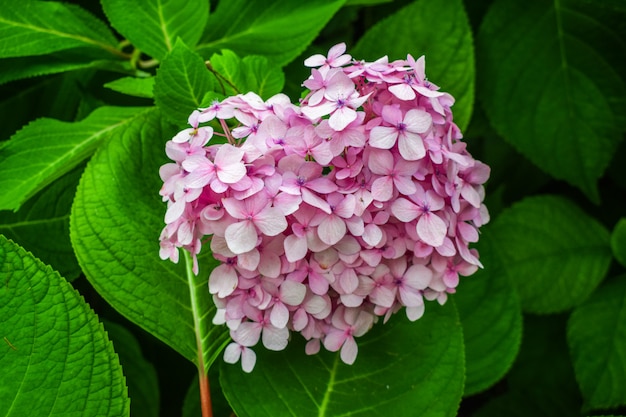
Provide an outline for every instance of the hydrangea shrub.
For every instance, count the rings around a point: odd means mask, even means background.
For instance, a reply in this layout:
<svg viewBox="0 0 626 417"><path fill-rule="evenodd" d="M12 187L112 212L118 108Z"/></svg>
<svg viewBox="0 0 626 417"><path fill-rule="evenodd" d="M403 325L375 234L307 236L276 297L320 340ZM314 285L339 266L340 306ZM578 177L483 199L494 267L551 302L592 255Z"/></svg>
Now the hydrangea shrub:
<svg viewBox="0 0 626 417"><path fill-rule="evenodd" d="M0 383L0 415L35 415L212 416L370 416L625 415L624 330L624 192L623 135L626 128L624 9L618 2L489 0L309 0L171 0L70 2L27 0L7 2L0 9L0 134L0 298L0 362L4 377Z"/></svg>

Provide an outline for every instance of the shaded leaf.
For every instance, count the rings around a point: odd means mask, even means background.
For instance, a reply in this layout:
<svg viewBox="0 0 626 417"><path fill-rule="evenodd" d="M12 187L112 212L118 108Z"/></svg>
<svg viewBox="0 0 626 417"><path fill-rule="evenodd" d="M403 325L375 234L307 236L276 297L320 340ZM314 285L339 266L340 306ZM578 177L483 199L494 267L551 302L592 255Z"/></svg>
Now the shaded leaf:
<svg viewBox="0 0 626 417"><path fill-rule="evenodd" d="M119 357L127 381L129 397L131 398L131 413L132 417L159 417L159 389L157 373L155 367L145 359L142 353L140 345L134 335L122 325L109 321L104 321L105 327Z"/></svg>
<svg viewBox="0 0 626 417"><path fill-rule="evenodd" d="M577 380L583 394L585 410L614 408L626 404L626 276L623 275L602 286L582 305L578 307L573 311L568 323L568 342L572 357Z"/></svg>
<svg viewBox="0 0 626 417"><path fill-rule="evenodd" d="M10 239L27 248L37 257L51 266L70 281L78 277L81 271L73 251L69 237L69 215L72 202L78 181L82 172L82 166L62 177L31 198L16 212L0 212L0 232Z"/></svg>
<svg viewBox="0 0 626 417"><path fill-rule="evenodd" d="M512 365L519 350L522 334L522 318L520 302L516 290L504 272L506 267L494 252L498 243L490 238L490 227L486 226L481 232L482 236L477 246L481 260L485 268L468 277L462 277L454 298L458 308L464 335L466 366L465 396L472 395L487 389L501 379Z"/></svg>
<svg viewBox="0 0 626 417"><path fill-rule="evenodd" d="M163 114L178 125L184 124L193 110L199 107L205 94L216 87L213 75L208 70L203 59L180 40L178 40L172 51L164 60L157 72L154 88L154 95L157 106L162 110Z"/></svg>
<svg viewBox="0 0 626 417"><path fill-rule="evenodd" d="M555 178L564 180L584 191L591 200L598 201L597 181L603 174L612 158L626 128L626 86L619 74L623 69L620 56L626 55L626 48L618 33L613 30L613 23L618 24L625 18L622 14L577 0L562 0L553 2L517 0L497 0L492 6L484 19L477 39L480 65L481 99L494 126L504 138L538 166Z"/></svg>
<svg viewBox="0 0 626 417"><path fill-rule="evenodd" d="M455 416L463 389L463 349L462 334L455 307L451 302L443 307L432 305L421 319L413 323L409 322L401 312L386 324L379 323L371 332L357 340L360 349L354 365L343 364L338 353L331 353L324 350L313 356L305 356L303 337L297 336L292 338L286 350L281 352L270 352L261 348L257 349L257 363L251 374L245 374L238 366L222 365L220 380L227 399L238 417L259 417L284 415L304 417L310 416L325 417L389 415L394 416Z"/></svg>
<svg viewBox="0 0 626 417"><path fill-rule="evenodd" d="M373 60L385 55L391 60L406 59L407 53L417 58L425 54L426 64L426 74L429 80L454 96L456 101L452 109L456 123L463 130L467 127L473 111L475 74L473 40L468 18L461 0L419 0L411 3L378 23L368 30L350 52L354 58Z"/></svg>
<svg viewBox="0 0 626 417"><path fill-rule="evenodd" d="M222 348L227 336L226 329L211 324L215 310L207 285L208 271L217 263L208 256L201 259L200 275L194 276L184 261L177 265L160 259L158 238L164 225L163 218L166 208L158 193L162 184L158 174L160 165L168 161L164 152L165 141L175 133L161 124L162 114L155 108L141 114L125 129L117 132L106 145L100 148L89 163L78 187L70 218L71 238L79 262L89 281L103 298L120 313L170 346L201 369L207 369Z"/></svg>
<svg viewBox="0 0 626 417"><path fill-rule="evenodd" d="M91 155L100 143L116 131L125 129L138 113L145 109L125 107L100 107L80 122L71 123L45 118L39 119L25 126L0 147L0 188L4 191L0 196L0 209L16 210L25 201L53 181L69 171Z"/></svg>
<svg viewBox="0 0 626 417"><path fill-rule="evenodd" d="M255 55L267 56L274 64L283 66L298 56L316 38L320 31L337 11L341 8L346 0L317 0L311 1L289 0L277 0L270 2L255 0L230 0L219 2L216 11L210 17L197 49L202 56L207 57L223 49L230 49L240 56Z"/></svg>
<svg viewBox="0 0 626 417"><path fill-rule="evenodd" d="M626 218L622 218L617 224L614 229L611 236L611 247L614 255L617 260L624 266L626 266Z"/></svg>
<svg viewBox="0 0 626 417"><path fill-rule="evenodd" d="M496 254L504 267L503 273L511 279L518 290L524 311L542 314L564 311L582 303L593 291L605 276L611 261L608 231L598 222L568 200L554 196L545 195L527 198L502 212L491 227L490 237L496 245Z"/></svg>
<svg viewBox="0 0 626 417"><path fill-rule="evenodd" d="M187 44L192 46L196 44L201 35L209 16L209 1L203 0L101 0L102 7L112 26L129 40L136 48L161 61L173 47L178 36Z"/></svg>
<svg viewBox="0 0 626 417"><path fill-rule="evenodd" d="M0 294L0 327L3 339L0 349L0 366L3 378L0 393L1 414L8 417L39 416L77 416L91 415L116 417L129 415L129 404L124 377L118 358L98 318L77 292L57 273L17 245L0 235L0 279L2 283Z"/></svg>
<svg viewBox="0 0 626 417"><path fill-rule="evenodd" d="M17 57L35 55L42 55L61 50L87 46L92 48L103 49L113 53L119 53L117 49L117 41L106 25L101 21L80 7L52 1L48 2L28 0L5 2L0 10L0 58Z"/></svg>
<svg viewBox="0 0 626 417"><path fill-rule="evenodd" d="M567 352L564 316L524 316L524 335L520 351L514 365L507 376L503 395L495 396L473 416L478 417L500 417L504 416L523 417L531 416L536 417L571 416L579 415L582 402L575 379L571 361Z"/></svg>

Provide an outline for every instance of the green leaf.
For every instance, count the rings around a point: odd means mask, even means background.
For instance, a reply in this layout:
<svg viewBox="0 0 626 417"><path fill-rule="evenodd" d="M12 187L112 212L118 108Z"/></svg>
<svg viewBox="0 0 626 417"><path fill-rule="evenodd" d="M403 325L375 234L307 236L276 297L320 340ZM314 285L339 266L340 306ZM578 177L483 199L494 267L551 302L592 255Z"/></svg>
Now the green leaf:
<svg viewBox="0 0 626 417"><path fill-rule="evenodd" d="M520 302L516 290L504 272L505 266L495 254L495 247L499 244L490 238L490 225L481 230L482 236L477 246L481 260L485 268L468 277L462 277L454 298L458 308L464 335L466 364L465 397L485 390L498 381L507 373L518 353L522 335L522 318Z"/></svg>
<svg viewBox="0 0 626 417"><path fill-rule="evenodd" d="M626 53L626 47L613 24L620 25L624 18L622 14L576 0L559 0L554 2L517 0L496 0L484 18L477 40L479 53L481 98L494 126L504 138L538 166L555 178L564 180L581 189L593 201L599 201L597 182L609 164L626 128L626 87L620 75L624 69L621 59Z"/></svg>
<svg viewBox="0 0 626 417"><path fill-rule="evenodd" d="M230 0L219 2L216 11L210 17L197 49L202 56L207 57L223 49L230 49L240 56L255 55L264 55L277 65L284 66L302 53L336 12L341 8L346 0L315 0L311 1L289 0L276 0L269 2L258 0Z"/></svg>
<svg viewBox="0 0 626 417"><path fill-rule="evenodd" d="M193 46L198 42L209 17L209 2L205 0L101 0L102 6L112 26L130 41L136 48L161 61L172 49L178 36L187 44Z"/></svg>
<svg viewBox="0 0 626 417"><path fill-rule="evenodd" d="M463 341L457 313L452 302L445 306L429 305L423 318L413 323L409 322L402 311L386 324L379 323L364 337L357 339L360 351L353 366L344 364L337 353L331 353L324 350L312 356L306 356L304 352L304 339L299 336L293 337L285 351L273 353L258 347L256 365L251 374L246 374L237 366L222 366L220 380L227 399L238 417L292 416L309 417L374 416L378 415L435 417L455 416L463 389Z"/></svg>
<svg viewBox="0 0 626 417"><path fill-rule="evenodd" d="M617 224L614 229L611 236L611 247L614 255L617 260L624 266L626 266L626 218L622 218Z"/></svg>
<svg viewBox="0 0 626 417"><path fill-rule="evenodd" d="M62 177L26 202L18 212L0 212L0 232L10 239L27 248L42 261L51 266L70 281L78 277L81 271L73 251L69 237L69 215L72 202L78 181L82 172L82 166Z"/></svg>
<svg viewBox="0 0 626 417"><path fill-rule="evenodd" d="M250 55L242 59L238 57L235 53L229 50L222 50L220 54L215 54L210 57L210 64L212 69L224 95L235 95L241 93L253 92L259 95L262 99L267 99L272 96L281 92L284 85L285 78L281 68L270 63L267 58L262 56Z"/></svg>
<svg viewBox="0 0 626 417"><path fill-rule="evenodd" d="M110 321L104 321L105 327L118 355L123 368L128 385L128 392L131 399L131 413L132 417L159 417L159 390L157 373L155 367L144 358L139 343L133 334L123 326Z"/></svg>
<svg viewBox="0 0 626 417"><path fill-rule="evenodd" d="M165 139L174 135L172 130L161 125L162 114L154 108L139 115L123 130L117 132L106 145L100 148L89 163L78 187L70 219L71 238L79 263L91 284L106 301L124 316L170 346L186 358L196 364L201 371L208 368L221 349L227 337L227 329L210 324L216 311L207 287L208 271L217 263L208 256L201 259L200 273L197 277L190 272L190 267L183 262L177 265L159 258L159 233L164 226L163 217L166 208L158 193L162 184L158 174L160 165L168 162L164 152Z"/></svg>
<svg viewBox="0 0 626 417"><path fill-rule="evenodd" d="M490 238L495 244L496 248L495 252L504 268L503 273L509 277L518 289L524 311L541 314L564 311L582 303L593 291L605 276L611 261L608 231L598 222L568 200L554 196L545 195L527 198L501 213L490 229Z"/></svg>
<svg viewBox="0 0 626 417"><path fill-rule="evenodd" d="M579 416L582 403L567 350L565 328L566 316L552 316L525 316L524 325L524 336L518 358L507 376L506 381L498 391L505 391L502 395L494 397L495 392L490 393L492 400L472 416L477 417L529 417Z"/></svg>
<svg viewBox="0 0 626 417"><path fill-rule="evenodd" d="M0 351L0 368L2 372L2 383L0 391L1 416L9 417L36 416L129 416L129 402L122 370L115 352L95 314L76 291L57 273L17 245L0 235L0 279L2 283L0 294L0 327L3 339Z"/></svg>
<svg viewBox="0 0 626 417"><path fill-rule="evenodd" d="M626 275L623 275L602 286L582 305L575 309L572 313L568 323L568 342L573 360L576 377L584 398L584 410L613 408L626 405L626 335Z"/></svg>
<svg viewBox="0 0 626 417"><path fill-rule="evenodd" d="M79 122L71 123L45 118L39 119L25 126L0 148L0 188L3 192L0 196L0 209L16 210L29 198L56 179L68 172L92 154L100 143L116 131L126 129L128 125L143 108L117 107L101 107L92 112L88 117Z"/></svg>
<svg viewBox="0 0 626 417"><path fill-rule="evenodd" d="M385 55L389 56L390 60L405 59L408 53L417 58L425 54L426 64L426 72L428 79L455 97L456 102L452 109L454 114L455 122L463 130L468 126L473 108L475 75L472 33L462 0L419 0L411 3L378 23L367 31L350 53L354 58L373 60Z"/></svg>
<svg viewBox="0 0 626 417"><path fill-rule="evenodd" d="M0 64L2 68L0 71L0 84L4 84L11 81L38 76L46 75L92 68L121 73L130 74L134 72L126 62L104 58L101 53L94 53L85 48L76 48L74 49L61 51L43 56L32 56L0 59Z"/></svg>
<svg viewBox="0 0 626 417"><path fill-rule="evenodd" d="M165 58L157 72L154 88L154 95L156 104L162 111L164 115L178 125L184 124L193 110L199 107L205 94L215 88L213 75L209 72L202 58L179 39L170 54Z"/></svg>
<svg viewBox="0 0 626 417"><path fill-rule="evenodd" d="M111 54L121 54L117 49L117 41L106 25L89 13L77 6L56 2L25 0L5 2L0 10L0 58L19 57L34 55L43 55L62 50L79 47L87 47L108 50Z"/></svg>
<svg viewBox="0 0 626 417"><path fill-rule="evenodd" d="M104 87L111 89L120 93L132 96L147 98L153 98L153 90L155 82L155 77L140 78L132 77L124 77L104 84Z"/></svg>

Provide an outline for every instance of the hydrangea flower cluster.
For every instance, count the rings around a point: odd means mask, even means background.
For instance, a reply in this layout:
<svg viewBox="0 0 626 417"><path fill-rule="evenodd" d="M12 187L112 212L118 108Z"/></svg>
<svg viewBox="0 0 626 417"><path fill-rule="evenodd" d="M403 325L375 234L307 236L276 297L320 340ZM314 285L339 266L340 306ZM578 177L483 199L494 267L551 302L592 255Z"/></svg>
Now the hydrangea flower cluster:
<svg viewBox="0 0 626 417"><path fill-rule="evenodd" d="M239 94L194 111L189 118L189 126L167 142L166 153L173 161L159 170L164 183L160 193L168 206L160 241L162 258L178 262L180 247L192 253L195 274L199 271L196 257L208 240L214 257L222 262L210 273L208 286L217 307L214 323L227 325L233 342L225 348L224 359L231 364L240 360L244 371L251 372L257 358L252 348L261 340L266 349L284 350L292 332L299 332L307 340L306 353L315 354L322 344L328 351L339 351L344 363L354 363L358 350L355 338L364 335L381 316L384 321L404 306L409 320L418 320L424 312L424 300L437 300L441 305L455 289L461 276L471 275L480 265L477 252L467 246L478 239L478 228L488 221L488 212L482 203L489 167L471 157L450 112L455 99L425 78L425 57L389 62L386 56L374 62L355 61L345 53L345 43L332 47L327 56L314 55L303 62L313 70L303 85L310 91L296 106L282 93L263 101L256 93Z"/></svg>

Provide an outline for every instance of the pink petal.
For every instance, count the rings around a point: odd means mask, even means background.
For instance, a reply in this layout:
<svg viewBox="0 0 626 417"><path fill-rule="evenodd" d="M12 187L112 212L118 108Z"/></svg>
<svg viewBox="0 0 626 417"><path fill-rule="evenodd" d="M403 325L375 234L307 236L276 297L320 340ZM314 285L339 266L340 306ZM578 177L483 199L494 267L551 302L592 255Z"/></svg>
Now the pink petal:
<svg viewBox="0 0 626 417"><path fill-rule="evenodd" d="M394 184L392 178L387 176L377 178L372 184L371 192L374 199L375 200L383 202L391 200L393 193Z"/></svg>
<svg viewBox="0 0 626 417"><path fill-rule="evenodd" d="M255 365L256 359L256 354L252 349L248 348L243 348L241 355L241 360L242 370L247 373L250 373L253 369Z"/></svg>
<svg viewBox="0 0 626 417"><path fill-rule="evenodd" d="M411 321L415 321L421 318L423 315L425 308L424 304L422 303L421 305L412 307L406 307L406 312L407 318Z"/></svg>
<svg viewBox="0 0 626 417"><path fill-rule="evenodd" d="M247 252L241 254L237 256L237 265L242 268L249 271L255 271L259 265L261 258L260 253L256 248Z"/></svg>
<svg viewBox="0 0 626 417"><path fill-rule="evenodd" d="M216 165L217 177L223 182L227 184L235 183L242 179L246 174L246 168L242 160L245 152L240 148L235 147L224 143L216 153L214 164Z"/></svg>
<svg viewBox="0 0 626 417"><path fill-rule="evenodd" d="M334 329L327 333L327 334L323 341L324 347L328 350L332 352L338 351L346 340L346 334L342 331Z"/></svg>
<svg viewBox="0 0 626 417"><path fill-rule="evenodd" d="M227 227L225 233L225 238L229 249L234 253L238 255L250 251L256 247L258 237L256 229L251 221L245 220L245 221L234 223Z"/></svg>
<svg viewBox="0 0 626 417"><path fill-rule="evenodd" d="M243 347L238 344L233 342L226 347L224 351L224 361L227 363L233 364L239 361Z"/></svg>
<svg viewBox="0 0 626 417"><path fill-rule="evenodd" d="M432 123L432 116L427 112L423 110L417 109L410 109L406 114L404 118L404 122L406 125L408 131L416 133L425 133L431 127Z"/></svg>
<svg viewBox="0 0 626 417"><path fill-rule="evenodd" d="M408 161L415 161L423 158L426 154L425 148L422 140L420 136L416 134L406 132L402 135L400 135L398 142L398 149L402 157Z"/></svg>
<svg viewBox="0 0 626 417"><path fill-rule="evenodd" d="M387 89L395 96L401 100L406 100L404 101L413 100L416 96L415 92L411 86L404 82L402 83L393 85Z"/></svg>
<svg viewBox="0 0 626 417"><path fill-rule="evenodd" d="M341 350L340 355L343 362L351 366L355 361L358 353L358 347L353 337L346 338L346 340Z"/></svg>
<svg viewBox="0 0 626 417"><path fill-rule="evenodd" d="M281 328L277 328L273 326L268 326L263 329L262 340L263 344L267 349L277 351L283 350L288 344L289 330L285 327Z"/></svg>
<svg viewBox="0 0 626 417"><path fill-rule="evenodd" d="M280 274L281 265L281 261L278 254L270 252L269 254L267 250L265 250L258 264L258 272L263 276L271 278L277 278Z"/></svg>
<svg viewBox="0 0 626 417"><path fill-rule="evenodd" d="M325 63L326 59L325 55L320 54L316 54L304 60L304 65L308 67L317 67L321 66Z"/></svg>
<svg viewBox="0 0 626 417"><path fill-rule="evenodd" d="M288 227L287 220L280 209L273 207L266 207L254 217L254 223L262 233L268 236L275 236L284 231Z"/></svg>
<svg viewBox="0 0 626 417"><path fill-rule="evenodd" d="M370 132L369 143L372 147L382 149L391 149L396 142L398 136L398 132L395 127L379 126L375 126Z"/></svg>
<svg viewBox="0 0 626 417"><path fill-rule="evenodd" d="M392 203L391 207L391 211L394 216L399 220L403 222L409 222L417 218L420 213L419 207L406 199L402 198L398 198Z"/></svg>
<svg viewBox="0 0 626 417"><path fill-rule="evenodd" d="M318 235L321 240L325 243L329 245L333 245L340 241L346 233L346 226L344 221L337 215L331 214L322 221L318 227Z"/></svg>
<svg viewBox="0 0 626 417"><path fill-rule="evenodd" d="M434 247L437 247L442 245L447 232L447 227L444 221L438 216L432 213L424 213L418 221L416 228L419 237L426 243Z"/></svg>
<svg viewBox="0 0 626 417"><path fill-rule="evenodd" d="M433 275L432 271L427 267L423 265L416 264L410 266L406 271L404 275L404 283L412 288L421 290L425 289L430 285Z"/></svg>
<svg viewBox="0 0 626 417"><path fill-rule="evenodd" d="M262 328L261 324L256 322L244 322L239 325L233 336L233 339L243 346L247 347L256 345L260 339Z"/></svg>
<svg viewBox="0 0 626 417"><path fill-rule="evenodd" d="M408 196L414 194L417 190L415 184L411 178L406 176L396 176L393 181L396 188L400 193Z"/></svg>
<svg viewBox="0 0 626 417"><path fill-rule="evenodd" d="M294 281L289 280L285 280L280 287L280 291L281 299L286 305L296 306L302 303L306 294L306 287L304 284Z"/></svg>
<svg viewBox="0 0 626 417"><path fill-rule="evenodd" d="M336 131L341 131L347 127L350 123L357 119L357 114L355 110L349 107L342 107L333 112L328 121L331 128Z"/></svg>
<svg viewBox="0 0 626 417"><path fill-rule="evenodd" d="M217 294L219 298L224 298L233 293L238 284L238 277L234 268L226 265L220 265L213 269L210 275L208 284L210 294Z"/></svg>
<svg viewBox="0 0 626 417"><path fill-rule="evenodd" d="M308 277L309 282L309 286L312 292L318 295L324 295L328 292L329 286L328 282L321 274L317 273L311 273Z"/></svg>
<svg viewBox="0 0 626 417"><path fill-rule="evenodd" d="M381 241L383 237L383 233L381 229L378 225L374 224L369 224L365 226L364 231L361 237L367 244L373 247L377 246Z"/></svg>
<svg viewBox="0 0 626 417"><path fill-rule="evenodd" d="M371 172L378 175L389 175L393 171L394 167L394 161L392 153L390 151L378 149L372 149L370 153L369 152L368 166Z"/></svg>
<svg viewBox="0 0 626 417"><path fill-rule="evenodd" d="M276 302L272 308L270 315L270 321L273 326L277 328L283 328L287 325L289 318L289 312L286 306L281 302Z"/></svg>
<svg viewBox="0 0 626 417"><path fill-rule="evenodd" d="M298 237L295 235L288 235L285 239L284 244L284 248L286 257L289 262L296 262L302 259L306 256L308 249L306 236Z"/></svg>

